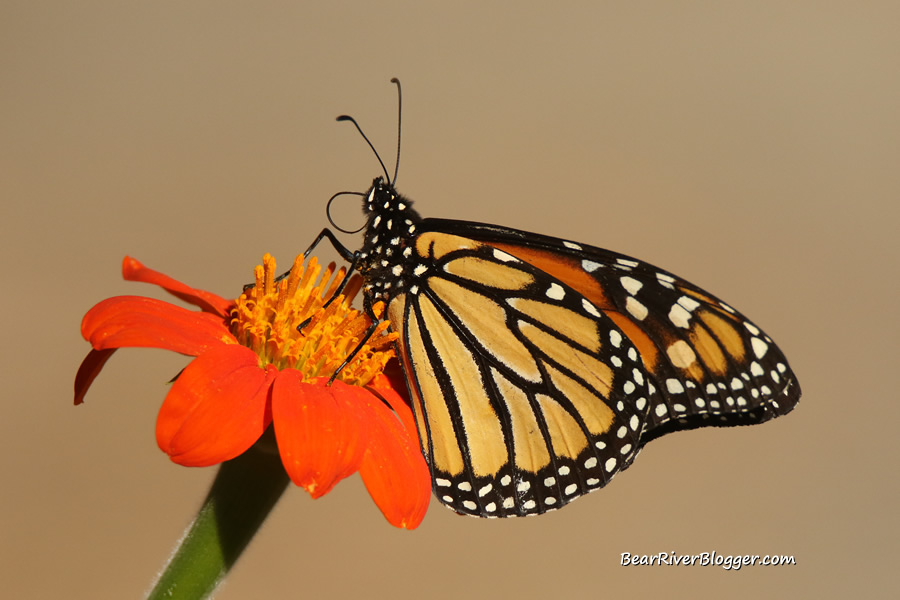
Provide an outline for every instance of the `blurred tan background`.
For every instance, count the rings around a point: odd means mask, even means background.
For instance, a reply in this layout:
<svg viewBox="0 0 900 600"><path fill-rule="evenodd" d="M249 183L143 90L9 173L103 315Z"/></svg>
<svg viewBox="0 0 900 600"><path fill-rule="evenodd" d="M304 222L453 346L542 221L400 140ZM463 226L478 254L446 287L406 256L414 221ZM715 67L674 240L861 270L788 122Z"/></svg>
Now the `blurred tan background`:
<svg viewBox="0 0 900 600"><path fill-rule="evenodd" d="M421 3L335 2L328 9L301 2L7 2L0 4L0 185L4 286L3 413L0 419L0 580L5 598L135 598L145 591L204 496L214 470L176 467L154 445L154 419L169 380L187 361L163 351L122 351L111 361L81 408L71 406L73 375L88 346L79 336L80 317L97 301L116 294L160 295L150 286L122 283L118 266L125 253L192 285L235 297L265 251L286 265L325 224L324 203L336 190L364 190L381 170L352 126L333 122L341 112L356 115L389 165L395 160L396 76L404 83L404 136L398 188L426 215L495 222L607 247L656 263L709 289L760 323L785 350L805 392L795 413L759 427L680 433L655 442L610 487L540 519L485 521L457 516L435 503L417 532L395 531L382 518L355 476L318 502L292 488L241 561L218 598L551 598L889 596L900 554L898 504L898 206L900 199L900 10L894 2L559 2L550 7L456 1L437 8ZM793 554L797 565L785 567L621 567L620 553ZM353 199L338 205L335 216L348 228L361 222Z"/></svg>

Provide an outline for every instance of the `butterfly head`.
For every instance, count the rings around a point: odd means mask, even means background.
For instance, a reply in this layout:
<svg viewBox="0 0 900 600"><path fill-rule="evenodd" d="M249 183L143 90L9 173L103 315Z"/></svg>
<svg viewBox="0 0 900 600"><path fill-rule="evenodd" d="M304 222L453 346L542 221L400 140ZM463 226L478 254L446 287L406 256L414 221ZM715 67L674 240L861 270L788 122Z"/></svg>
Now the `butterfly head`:
<svg viewBox="0 0 900 600"><path fill-rule="evenodd" d="M412 207L412 202L398 193L391 182L382 177L377 177L368 191L364 194L363 210L368 219L366 237L369 238L373 235L407 236L414 233L416 224L421 221L421 217Z"/></svg>
<svg viewBox="0 0 900 600"><path fill-rule="evenodd" d="M399 195L390 181L388 181L383 177L379 176L374 180L372 185L366 193L364 197L363 209L365 214L369 217L370 221L377 215L386 215L394 213L401 213L407 211L412 203Z"/></svg>

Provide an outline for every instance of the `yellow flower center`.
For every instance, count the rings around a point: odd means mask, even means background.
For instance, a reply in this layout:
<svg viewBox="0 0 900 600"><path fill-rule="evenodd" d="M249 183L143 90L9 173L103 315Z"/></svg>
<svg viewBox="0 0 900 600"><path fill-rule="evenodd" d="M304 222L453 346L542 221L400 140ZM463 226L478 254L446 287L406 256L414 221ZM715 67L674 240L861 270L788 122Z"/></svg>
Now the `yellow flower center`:
<svg viewBox="0 0 900 600"><path fill-rule="evenodd" d="M314 256L305 267L302 254L297 257L288 276L276 282L276 260L266 253L261 264L254 269L255 285L242 294L231 313L231 330L238 342L254 350L260 356L260 366L271 364L280 369L292 368L302 371L305 381L320 376L330 377L358 347L371 322L368 316L350 307L350 303L361 287L361 277L351 277L342 293L328 303L346 276L346 269L342 267L336 273L333 263L323 270ZM336 377L351 385L364 385L380 372L393 355L392 342L399 336L395 333L386 333L388 322L381 322L366 344L361 347ZM372 310L379 318L384 308L383 303L377 303Z"/></svg>

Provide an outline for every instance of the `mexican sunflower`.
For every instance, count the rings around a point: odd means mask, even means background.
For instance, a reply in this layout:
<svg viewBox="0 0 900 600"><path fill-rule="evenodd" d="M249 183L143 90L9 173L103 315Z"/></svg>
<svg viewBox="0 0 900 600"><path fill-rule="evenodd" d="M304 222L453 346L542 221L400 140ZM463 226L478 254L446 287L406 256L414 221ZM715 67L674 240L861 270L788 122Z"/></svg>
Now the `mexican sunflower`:
<svg viewBox="0 0 900 600"><path fill-rule="evenodd" d="M382 370L392 357L391 343L396 336L385 332L386 324L380 324L368 343L353 354L371 320L348 305L360 286L359 277L348 280L345 293L326 305L347 274L331 265L323 270L313 257L306 266L299 255L287 277L277 280L275 260L268 254L254 272L255 284L234 301L188 286L125 256L122 269L124 279L155 284L200 310L192 310L148 297L124 296L109 298L89 309L82 322L82 335L93 347L82 363L75 380L75 404L81 404L90 384L116 349L124 347L156 347L195 357L175 379L161 407L156 424L157 445L175 462L187 466L211 466L241 455L272 425L282 463L291 480L317 498L327 493L341 480L358 470L373 500L392 525L413 529L423 520L430 496L430 478L419 448L411 410ZM329 378L350 357L331 384Z"/></svg>

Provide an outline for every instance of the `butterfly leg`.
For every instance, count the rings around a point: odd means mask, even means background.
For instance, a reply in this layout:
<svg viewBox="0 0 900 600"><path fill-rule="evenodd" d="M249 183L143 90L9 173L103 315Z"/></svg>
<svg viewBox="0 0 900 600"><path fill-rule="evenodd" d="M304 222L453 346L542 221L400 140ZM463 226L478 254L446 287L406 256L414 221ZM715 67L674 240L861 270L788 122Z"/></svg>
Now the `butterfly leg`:
<svg viewBox="0 0 900 600"><path fill-rule="evenodd" d="M333 247L344 260L351 264L350 272L354 271L354 266L356 258L355 253L351 251L338 241L331 230L325 227L318 235L310 245L303 253L304 259L308 257L315 247L319 245L324 239L328 239L331 243ZM290 273L290 268L286 271L278 276L273 280L277 283L287 277ZM348 278L346 277L335 293L335 296L341 293ZM251 283L243 286L243 292L254 287L255 283Z"/></svg>
<svg viewBox="0 0 900 600"><path fill-rule="evenodd" d="M338 240L330 229L326 228L325 227L310 245L304 253L304 258L308 257L314 248L325 239L327 239L344 260L352 264L356 261L356 254L347 248Z"/></svg>
<svg viewBox="0 0 900 600"><path fill-rule="evenodd" d="M352 274L356 269L357 255L348 249L338 241L330 229L324 228L303 254L304 259L308 257L314 248L325 239L329 240L333 247L350 266L341 282L335 290L332 296L326 302L323 307L328 307L343 291ZM306 326L311 319L307 319L298 326L296 330L301 331ZM276 282L287 276L290 272L289 271L277 277ZM366 337L366 341L371 334L371 333ZM341 368L345 367L345 363Z"/></svg>
<svg viewBox="0 0 900 600"><path fill-rule="evenodd" d="M324 228L310 245L303 253L304 259L308 258L313 249L319 245L326 238L342 258L347 262L351 264L351 272L356 259L355 254L347 248L338 240L330 229ZM289 275L290 269L275 278L276 283ZM342 283L335 295L339 294L345 285ZM347 278L343 280L346 282Z"/></svg>
<svg viewBox="0 0 900 600"><path fill-rule="evenodd" d="M329 386L334 381L339 374L356 356L358 354L374 333L380 321L371 314L370 316L371 323L352 352L347 357L335 370L328 381ZM367 313L371 312L367 309Z"/></svg>

